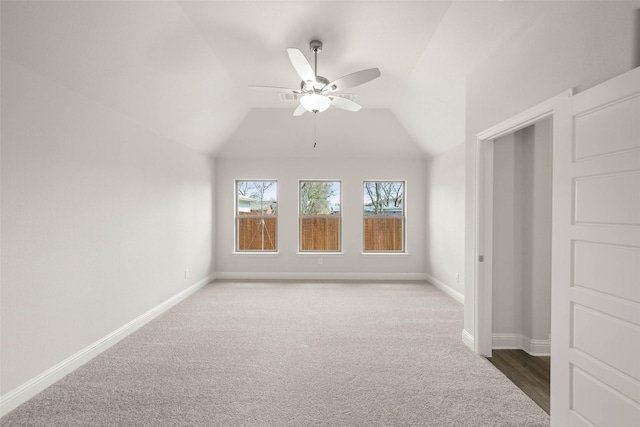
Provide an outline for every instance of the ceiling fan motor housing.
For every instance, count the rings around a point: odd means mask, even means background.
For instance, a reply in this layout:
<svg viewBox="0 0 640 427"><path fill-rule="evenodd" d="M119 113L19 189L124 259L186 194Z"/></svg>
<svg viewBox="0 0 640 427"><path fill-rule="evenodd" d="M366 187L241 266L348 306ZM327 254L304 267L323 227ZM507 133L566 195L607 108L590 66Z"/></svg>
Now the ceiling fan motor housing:
<svg viewBox="0 0 640 427"><path fill-rule="evenodd" d="M323 91L321 90L327 86L330 83L328 79L322 76L316 76L316 80L314 83L310 82L306 82L302 81L301 84L301 91L309 93L319 93Z"/></svg>

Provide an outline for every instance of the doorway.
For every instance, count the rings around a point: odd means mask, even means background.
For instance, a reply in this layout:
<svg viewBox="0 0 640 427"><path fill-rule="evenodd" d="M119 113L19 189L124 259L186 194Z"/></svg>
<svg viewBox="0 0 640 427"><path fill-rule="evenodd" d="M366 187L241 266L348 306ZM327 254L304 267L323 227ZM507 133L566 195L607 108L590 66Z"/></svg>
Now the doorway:
<svg viewBox="0 0 640 427"><path fill-rule="evenodd" d="M488 360L539 405L545 412L550 413L550 344L551 322L551 259L552 139L552 118L546 118L522 129L494 140L492 146L493 160L492 217L492 254L488 257L492 263L492 356Z"/></svg>
<svg viewBox="0 0 640 427"><path fill-rule="evenodd" d="M496 347L509 347L521 349L525 347L532 353L549 353L552 338L548 333L545 339L537 339L540 335L528 337L524 334L533 330L533 322L520 318L517 332L494 335L493 313L494 297L493 287L494 261L493 244L494 236L494 149L497 141L504 137L516 138L517 132L532 126L535 135L535 125L540 123L540 127L547 127L549 134L548 143L552 144L558 130L553 126L553 120L556 113L555 109L558 104L572 96L573 90L567 90L521 113L478 134L475 147L476 173L476 210L474 259L474 334L473 347L476 353L488 357L492 356L495 338ZM518 306L524 303L521 295L526 293L521 288ZM523 364L525 371L532 366ZM516 166L514 162L513 168L514 180ZM517 233L525 233L520 227ZM527 293L533 292L530 285ZM500 326L503 319L497 319ZM530 162L529 168L536 164ZM499 229L502 224L495 224ZM500 300L499 293L495 299ZM514 189L513 198L517 195ZM545 390L551 390L544 385ZM533 268L529 263L528 268ZM522 329L525 322L526 328Z"/></svg>
<svg viewBox="0 0 640 427"><path fill-rule="evenodd" d="M478 134L475 146L476 176L475 201L476 199L475 230L473 289L474 333L470 342L477 354L491 357L493 345L493 236L494 220L493 216L494 166L494 141L547 119L552 120L555 114L555 106L572 96L572 90L567 90L521 113ZM552 134L554 139L557 128L553 127ZM541 344L536 341L530 344Z"/></svg>

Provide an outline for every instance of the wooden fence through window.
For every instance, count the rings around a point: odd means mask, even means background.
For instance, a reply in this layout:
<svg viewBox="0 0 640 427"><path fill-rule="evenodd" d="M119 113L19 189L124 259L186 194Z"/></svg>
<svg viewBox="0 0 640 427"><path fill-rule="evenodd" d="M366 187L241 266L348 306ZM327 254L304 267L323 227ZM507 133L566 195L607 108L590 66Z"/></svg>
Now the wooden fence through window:
<svg viewBox="0 0 640 427"><path fill-rule="evenodd" d="M403 218L393 217L375 217L365 217L364 222L364 251L403 251Z"/></svg>
<svg viewBox="0 0 640 427"><path fill-rule="evenodd" d="M340 251L340 217L335 215L317 215L310 217L301 217L301 251ZM266 216L260 217L239 215L238 220L238 251L275 251L277 247L277 220L275 216ZM399 252L403 251L403 218L366 216L364 220L364 251L390 251Z"/></svg>
<svg viewBox="0 0 640 427"><path fill-rule="evenodd" d="M277 247L277 220L275 216L253 217L255 216L247 217L240 215L237 220L238 222L238 250L243 251L275 251Z"/></svg>
<svg viewBox="0 0 640 427"><path fill-rule="evenodd" d="M309 217L303 216L301 220L301 251L340 251L340 217L336 215L328 215L316 215Z"/></svg>

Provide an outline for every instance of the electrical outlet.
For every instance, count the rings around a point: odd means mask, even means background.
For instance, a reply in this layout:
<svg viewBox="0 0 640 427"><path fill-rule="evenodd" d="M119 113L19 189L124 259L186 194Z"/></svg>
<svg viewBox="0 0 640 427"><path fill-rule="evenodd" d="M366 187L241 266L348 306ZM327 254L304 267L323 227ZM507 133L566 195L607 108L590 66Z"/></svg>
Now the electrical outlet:
<svg viewBox="0 0 640 427"><path fill-rule="evenodd" d="M190 274L189 270L187 269L185 269L185 279L189 278Z"/></svg>
<svg viewBox="0 0 640 427"><path fill-rule="evenodd" d="M456 282L459 282L460 276L459 278L459 273L457 273L456 272L455 277Z"/></svg>
<svg viewBox="0 0 640 427"><path fill-rule="evenodd" d="M323 264L323 258L318 258L318 264L321 265Z"/></svg>

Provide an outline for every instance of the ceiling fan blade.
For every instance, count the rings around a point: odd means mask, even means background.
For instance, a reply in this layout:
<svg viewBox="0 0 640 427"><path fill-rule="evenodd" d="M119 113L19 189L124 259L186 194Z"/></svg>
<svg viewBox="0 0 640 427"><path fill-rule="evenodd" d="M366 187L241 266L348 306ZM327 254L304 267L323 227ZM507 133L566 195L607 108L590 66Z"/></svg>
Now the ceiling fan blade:
<svg viewBox="0 0 640 427"><path fill-rule="evenodd" d="M252 85L247 86L251 89L262 91L271 92L277 92L281 93L283 92L290 93L299 94L302 92L299 90L294 89L279 87L268 86Z"/></svg>
<svg viewBox="0 0 640 427"><path fill-rule="evenodd" d="M301 103L295 110L293 114L295 116L299 116L303 114L307 111Z"/></svg>
<svg viewBox="0 0 640 427"><path fill-rule="evenodd" d="M358 104L348 99L337 96L330 96L331 100L332 100L331 105L335 107L350 111L355 112L359 111L362 107Z"/></svg>
<svg viewBox="0 0 640 427"><path fill-rule="evenodd" d="M379 68L372 68L352 73L342 77L326 85L325 88L332 92L334 91L338 91L357 86L368 82L380 76L381 74Z"/></svg>
<svg viewBox="0 0 640 427"><path fill-rule="evenodd" d="M300 50L295 48L288 48L287 51L291 62L297 73L301 78L304 82L308 82L315 83L316 77L312 67L306 58Z"/></svg>

